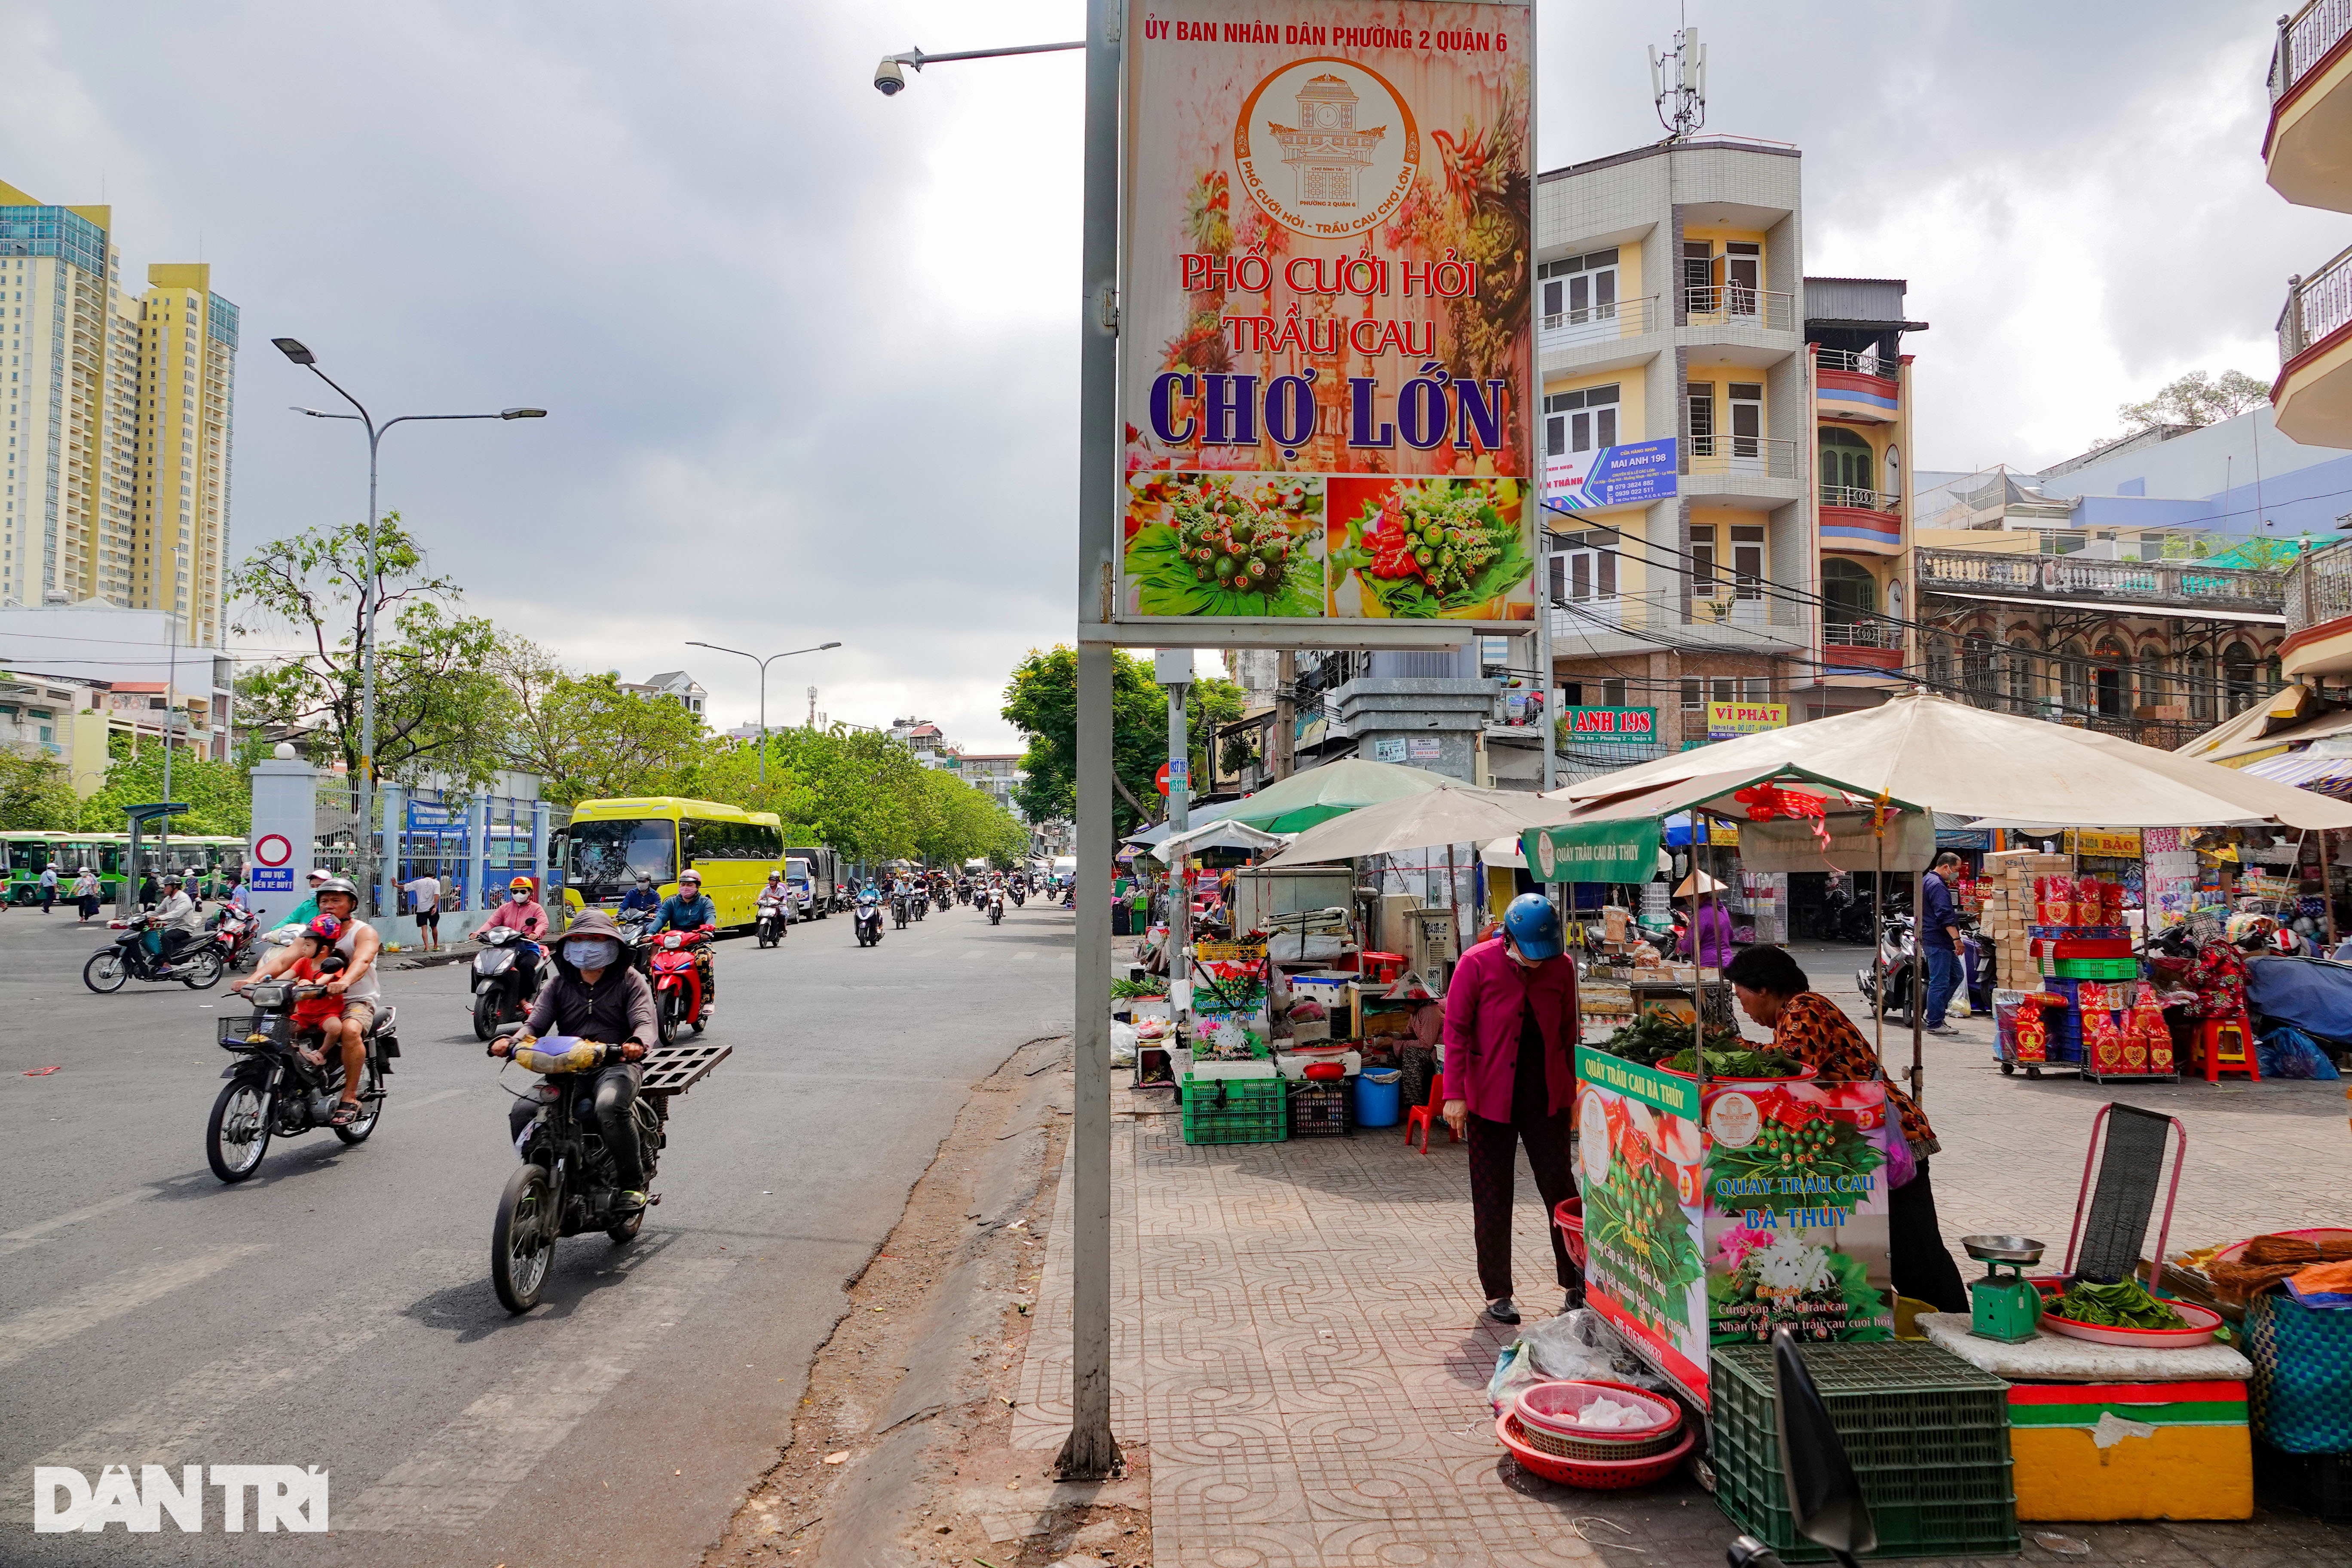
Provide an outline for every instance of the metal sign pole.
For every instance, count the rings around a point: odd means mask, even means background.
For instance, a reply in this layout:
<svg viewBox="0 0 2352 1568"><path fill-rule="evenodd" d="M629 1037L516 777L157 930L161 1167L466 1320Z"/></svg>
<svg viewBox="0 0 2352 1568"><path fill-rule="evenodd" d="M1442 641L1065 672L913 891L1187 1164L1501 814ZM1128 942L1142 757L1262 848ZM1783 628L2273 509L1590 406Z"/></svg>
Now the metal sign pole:
<svg viewBox="0 0 2352 1568"><path fill-rule="evenodd" d="M1109 898L1113 864L1113 647L1108 637L1113 607L1115 518L1119 498L1116 368L1120 6L1118 0L1087 0L1086 44L1078 544L1078 593L1076 948L1074 1002L1075 1095L1072 1129L1073 1426L1055 1464L1063 1479L1107 1479L1121 1464L1111 1427L1109 998L1111 944Z"/></svg>

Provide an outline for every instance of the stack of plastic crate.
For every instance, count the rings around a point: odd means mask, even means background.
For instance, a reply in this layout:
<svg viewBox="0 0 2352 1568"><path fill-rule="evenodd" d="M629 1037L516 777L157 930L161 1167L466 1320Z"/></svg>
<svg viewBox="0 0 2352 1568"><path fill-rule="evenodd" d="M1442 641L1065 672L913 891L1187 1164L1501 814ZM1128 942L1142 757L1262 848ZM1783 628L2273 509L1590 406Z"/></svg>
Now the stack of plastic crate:
<svg viewBox="0 0 2352 1568"><path fill-rule="evenodd" d="M1805 1348L1802 1355L1846 1450L1877 1528L1877 1557L1990 1557L2020 1552L2011 1457L2006 1382L1924 1342L1828 1342ZM1712 1354L1709 1388L1717 1504L1736 1527L1762 1540L1789 1562L1820 1560L1827 1554L1795 1533L1777 1443L1772 1351L1768 1343L1717 1347Z"/></svg>

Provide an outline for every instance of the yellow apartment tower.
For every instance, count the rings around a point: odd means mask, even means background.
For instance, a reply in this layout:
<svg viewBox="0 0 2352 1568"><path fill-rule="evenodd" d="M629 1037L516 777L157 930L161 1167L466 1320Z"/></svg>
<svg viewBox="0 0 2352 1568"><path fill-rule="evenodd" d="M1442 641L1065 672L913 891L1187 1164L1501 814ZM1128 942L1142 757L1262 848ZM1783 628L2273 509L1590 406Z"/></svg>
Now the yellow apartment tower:
<svg viewBox="0 0 2352 1568"><path fill-rule="evenodd" d="M148 290L135 300L123 295L108 206L52 206L0 182L0 389L7 444L0 468L0 605L101 604L177 613L193 645L219 646L223 622L237 308L211 292L205 263L151 266Z"/></svg>

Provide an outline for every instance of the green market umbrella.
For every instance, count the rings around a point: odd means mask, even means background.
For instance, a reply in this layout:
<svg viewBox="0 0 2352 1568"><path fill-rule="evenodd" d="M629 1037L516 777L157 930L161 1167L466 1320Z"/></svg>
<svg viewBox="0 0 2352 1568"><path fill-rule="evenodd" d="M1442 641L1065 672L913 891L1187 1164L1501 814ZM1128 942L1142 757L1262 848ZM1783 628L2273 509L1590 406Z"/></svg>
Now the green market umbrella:
<svg viewBox="0 0 2352 1568"><path fill-rule="evenodd" d="M1247 797L1226 813L1226 819L1276 832L1298 832L1356 809L1462 784L1460 780L1419 768L1349 758L1297 773Z"/></svg>

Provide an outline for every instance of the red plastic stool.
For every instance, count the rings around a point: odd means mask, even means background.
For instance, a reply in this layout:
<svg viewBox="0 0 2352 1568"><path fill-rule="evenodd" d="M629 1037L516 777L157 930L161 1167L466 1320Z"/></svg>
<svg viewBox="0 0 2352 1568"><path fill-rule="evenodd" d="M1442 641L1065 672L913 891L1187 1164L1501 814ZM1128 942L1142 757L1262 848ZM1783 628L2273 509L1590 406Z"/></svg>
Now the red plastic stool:
<svg viewBox="0 0 2352 1568"><path fill-rule="evenodd" d="M1439 1113L1442 1109L1443 1078L1442 1073L1432 1079L1429 1101L1425 1106L1408 1108L1405 1118L1405 1137L1409 1147L1412 1143L1416 1125L1422 1131L1421 1151L1426 1155L1429 1152L1429 1143L1435 1125L1447 1125L1450 1142L1460 1142L1460 1137Z"/></svg>
<svg viewBox="0 0 2352 1568"><path fill-rule="evenodd" d="M1360 972L1369 979L1391 983L1401 975L1408 962L1405 955L1377 951L1367 950L1360 952L1359 958Z"/></svg>
<svg viewBox="0 0 2352 1568"><path fill-rule="evenodd" d="M2204 1019L2197 1037L2200 1062L2206 1082L2218 1082L2222 1074L2234 1074L2257 1082L2261 1077L2258 1060L2246 1020L2242 1017Z"/></svg>

